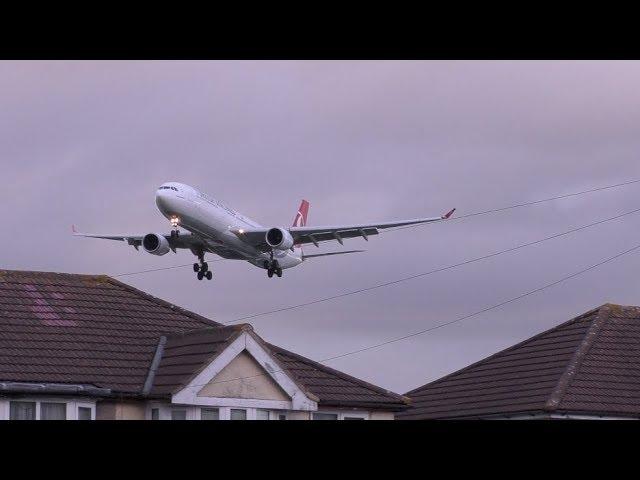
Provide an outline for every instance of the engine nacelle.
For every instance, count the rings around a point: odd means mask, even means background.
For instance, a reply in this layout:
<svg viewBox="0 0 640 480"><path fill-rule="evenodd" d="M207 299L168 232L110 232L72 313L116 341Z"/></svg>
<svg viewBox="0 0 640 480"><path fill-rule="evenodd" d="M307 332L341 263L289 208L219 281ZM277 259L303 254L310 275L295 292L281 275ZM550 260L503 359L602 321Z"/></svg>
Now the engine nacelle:
<svg viewBox="0 0 640 480"><path fill-rule="evenodd" d="M170 251L170 246L164 235L153 233L149 233L143 237L142 242L143 249L147 252L151 254L159 256L164 255Z"/></svg>
<svg viewBox="0 0 640 480"><path fill-rule="evenodd" d="M268 230L266 234L266 243L271 247L280 250L288 250L294 245L294 241L291 235L287 230L280 228L275 227Z"/></svg>

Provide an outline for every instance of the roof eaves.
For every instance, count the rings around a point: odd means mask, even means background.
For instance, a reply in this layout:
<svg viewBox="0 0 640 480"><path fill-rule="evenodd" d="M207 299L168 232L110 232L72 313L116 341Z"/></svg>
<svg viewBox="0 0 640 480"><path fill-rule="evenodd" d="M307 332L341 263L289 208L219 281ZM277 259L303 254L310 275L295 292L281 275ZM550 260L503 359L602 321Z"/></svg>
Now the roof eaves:
<svg viewBox="0 0 640 480"><path fill-rule="evenodd" d="M410 405L399 401L395 402L389 401L375 402L377 401L362 401L360 400L346 401L333 400L325 402L319 401L319 408L328 407L341 408L362 409L381 410L386 411L403 412L410 408Z"/></svg>
<svg viewBox="0 0 640 480"><path fill-rule="evenodd" d="M0 382L0 392L23 393L39 393L62 394L78 394L96 396L110 396L112 393L111 389L98 387L88 384L60 384L45 382L38 382L34 383L28 382Z"/></svg>

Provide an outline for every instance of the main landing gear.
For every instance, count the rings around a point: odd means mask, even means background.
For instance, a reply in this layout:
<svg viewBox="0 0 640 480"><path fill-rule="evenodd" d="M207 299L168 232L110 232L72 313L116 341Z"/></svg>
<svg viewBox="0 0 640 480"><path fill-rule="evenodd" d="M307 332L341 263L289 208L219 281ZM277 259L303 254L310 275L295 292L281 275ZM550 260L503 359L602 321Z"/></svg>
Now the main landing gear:
<svg viewBox="0 0 640 480"><path fill-rule="evenodd" d="M282 269L279 265L278 261L273 258L273 252L271 252L271 257L269 261L264 261L264 268L267 269L267 274L269 278L273 278L274 272L278 277L282 277Z"/></svg>
<svg viewBox="0 0 640 480"><path fill-rule="evenodd" d="M203 277L210 281L212 278L212 271L209 270L207 262L204 261L204 255L202 254L198 257L200 263L194 263L193 268L194 272L197 272L197 276L198 280L203 280Z"/></svg>

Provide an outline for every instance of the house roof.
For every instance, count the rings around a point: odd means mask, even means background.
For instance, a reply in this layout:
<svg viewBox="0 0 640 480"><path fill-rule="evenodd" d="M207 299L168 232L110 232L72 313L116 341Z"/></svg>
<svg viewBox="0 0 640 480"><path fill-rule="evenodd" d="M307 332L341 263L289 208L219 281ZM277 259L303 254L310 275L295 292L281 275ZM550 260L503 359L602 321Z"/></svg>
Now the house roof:
<svg viewBox="0 0 640 480"><path fill-rule="evenodd" d="M218 325L210 320L154 297L107 276L101 276L0 270L0 381L87 384L110 389L115 392L136 393L142 390L160 336L169 334Z"/></svg>
<svg viewBox="0 0 640 480"><path fill-rule="evenodd" d="M468 418L528 414L576 414L600 416L640 416L640 307L606 304L449 375L407 393L412 398L413 406L397 416L404 419Z"/></svg>
<svg viewBox="0 0 640 480"><path fill-rule="evenodd" d="M218 355L236 337L247 330L272 354L286 373L306 391L319 398L319 405L396 410L406 408L408 399L263 341L254 333L249 325L224 326L143 292L107 276L0 270L0 382L78 384L108 389L118 395L169 395L184 386Z"/></svg>
<svg viewBox="0 0 640 480"><path fill-rule="evenodd" d="M290 375L320 399L320 404L324 406L361 408L381 408L402 410L408 407L409 398L384 389L336 370L274 345L268 344L271 350L279 361Z"/></svg>
<svg viewBox="0 0 640 480"><path fill-rule="evenodd" d="M225 349L225 347L241 334L244 329L244 325L232 326L203 329L172 335L168 338L162 349L161 358L157 371L153 374L152 387L150 391L151 395L165 395L175 393L186 385Z"/></svg>

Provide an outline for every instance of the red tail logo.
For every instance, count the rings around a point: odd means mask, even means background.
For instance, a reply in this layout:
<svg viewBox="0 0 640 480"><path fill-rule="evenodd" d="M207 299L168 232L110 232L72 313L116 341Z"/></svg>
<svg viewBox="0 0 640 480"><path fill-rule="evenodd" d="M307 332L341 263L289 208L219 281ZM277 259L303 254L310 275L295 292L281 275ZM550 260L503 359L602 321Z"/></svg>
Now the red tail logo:
<svg viewBox="0 0 640 480"><path fill-rule="evenodd" d="M305 200L302 200L296 215L293 222L293 227L301 227L306 226L309 207L309 202ZM301 244L295 244L294 247L297 248L301 248Z"/></svg>
<svg viewBox="0 0 640 480"><path fill-rule="evenodd" d="M293 227L302 227L307 225L307 219L309 207L309 202L303 199L293 222Z"/></svg>

